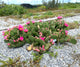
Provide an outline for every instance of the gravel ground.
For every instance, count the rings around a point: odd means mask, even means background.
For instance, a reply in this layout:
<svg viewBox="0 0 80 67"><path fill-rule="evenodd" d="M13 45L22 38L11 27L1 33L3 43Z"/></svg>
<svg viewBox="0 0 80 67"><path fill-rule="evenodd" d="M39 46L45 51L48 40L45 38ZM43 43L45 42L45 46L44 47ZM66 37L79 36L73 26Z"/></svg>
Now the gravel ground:
<svg viewBox="0 0 80 67"><path fill-rule="evenodd" d="M62 19L65 20L66 22L70 22L79 21L80 24L80 15L76 15L78 16L69 17Z"/></svg>
<svg viewBox="0 0 80 67"><path fill-rule="evenodd" d="M73 44L69 43L62 48L63 49L54 49L54 52L58 52L58 54L57 58L52 57L52 59L48 54L44 54L43 60L42 58L40 65L42 66L40 67L43 67L45 65L47 65L47 67L69 67L70 64L70 67L80 67L79 65L80 63L80 59L78 60L75 59L80 58L80 40L77 41L79 42L75 45L71 45ZM53 49L51 46L50 50L53 51ZM79 57L77 57L78 54ZM75 60L76 60L76 61L75 62Z"/></svg>
<svg viewBox="0 0 80 67"><path fill-rule="evenodd" d="M54 52L58 52L58 57L57 58L51 57L47 54L44 54L43 58L40 63L40 66L43 67L46 65L48 66L46 67L80 67L80 40L78 39L77 38L77 43L78 44L74 45L70 43L66 43L62 49L54 49ZM27 44L22 47L14 49L10 49L8 48L6 43L4 43L4 40L1 32L3 31L0 31L0 53L5 56L12 58L19 56L21 56L21 60L24 60L29 59L34 57L31 55L31 52L33 51L28 52L26 49L26 45L29 45ZM77 36L75 35L80 34L80 27L79 29L75 29L69 30L69 35L73 36ZM74 17L70 17L65 19L64 17L64 20L69 21L76 21L74 20L75 18L76 17L77 18L78 17L78 19L76 19L77 22L79 20L80 22L80 16L75 16ZM7 58L5 58L1 56L0 55L0 59L5 60L7 60ZM52 49L53 45L50 49L50 51L53 51L53 47Z"/></svg>
<svg viewBox="0 0 80 67"><path fill-rule="evenodd" d="M24 24L28 19L19 20L10 18L0 17L0 30L5 29L11 27L13 27L15 25Z"/></svg>

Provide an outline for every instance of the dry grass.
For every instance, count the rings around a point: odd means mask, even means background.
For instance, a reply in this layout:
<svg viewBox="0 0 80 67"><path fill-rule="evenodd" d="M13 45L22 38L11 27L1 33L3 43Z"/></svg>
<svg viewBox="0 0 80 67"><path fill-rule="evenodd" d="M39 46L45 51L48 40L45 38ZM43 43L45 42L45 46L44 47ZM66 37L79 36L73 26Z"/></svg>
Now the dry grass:
<svg viewBox="0 0 80 67"><path fill-rule="evenodd" d="M48 10L44 11L46 10L42 11L38 10L38 11L34 9L35 10L31 9L28 9L28 12L32 13L34 17L32 18L37 19L42 19L51 18L56 16L60 16L67 17L74 16L76 12L77 13L80 13L80 9L67 9L57 10L51 9L53 10ZM27 14L22 14L24 15L12 16L7 16L6 19L8 18L12 18L16 20L19 20L21 18L27 18L32 19L30 18L32 17ZM43 15L48 12L49 12L49 11L53 13L52 15ZM39 15L38 16L38 14L39 14ZM42 16L39 16L40 15Z"/></svg>
<svg viewBox="0 0 80 67"><path fill-rule="evenodd" d="M74 13L80 13L80 9L76 10L75 9Z"/></svg>
<svg viewBox="0 0 80 67"><path fill-rule="evenodd" d="M79 24L76 20L75 22L71 23L68 22L69 28L70 29L72 29L79 28Z"/></svg>
<svg viewBox="0 0 80 67"><path fill-rule="evenodd" d="M77 39L80 39L80 34L78 34L77 37Z"/></svg>
<svg viewBox="0 0 80 67"><path fill-rule="evenodd" d="M73 14L69 13L66 14L64 14L63 17L70 17L75 16L74 12Z"/></svg>
<svg viewBox="0 0 80 67"><path fill-rule="evenodd" d="M48 10L54 14L50 15L43 15L48 12L47 10L45 13L41 13L40 12L41 16L35 16L32 18L37 19L42 19L51 18L57 16L70 17L75 16L77 14L75 13L80 13L80 10L78 9L65 9L67 10L63 9L65 10L53 10L55 11L51 10L53 11Z"/></svg>

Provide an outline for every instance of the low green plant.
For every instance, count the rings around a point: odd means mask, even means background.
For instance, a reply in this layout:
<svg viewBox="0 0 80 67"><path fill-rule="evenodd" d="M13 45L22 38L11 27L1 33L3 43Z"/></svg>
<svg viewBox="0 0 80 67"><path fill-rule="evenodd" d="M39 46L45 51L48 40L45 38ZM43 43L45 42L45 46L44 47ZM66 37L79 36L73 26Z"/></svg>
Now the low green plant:
<svg viewBox="0 0 80 67"><path fill-rule="evenodd" d="M76 53L76 50L72 51L75 53Z"/></svg>
<svg viewBox="0 0 80 67"><path fill-rule="evenodd" d="M40 19L39 16L35 16L32 18L36 19Z"/></svg>
<svg viewBox="0 0 80 67"><path fill-rule="evenodd" d="M32 53L33 57L34 55L33 62L35 63L39 63L43 57L43 53L42 52L41 54L37 52L38 53ZM51 57L55 57L55 59L58 55L57 51L56 53L49 51L45 51L44 53L46 53L50 55Z"/></svg>
<svg viewBox="0 0 80 67"><path fill-rule="evenodd" d="M75 39L71 39L70 42L71 43L76 44L77 41Z"/></svg>
<svg viewBox="0 0 80 67"><path fill-rule="evenodd" d="M39 63L43 57L43 54L36 53L32 53L32 55L35 57L33 59L34 63Z"/></svg>
<svg viewBox="0 0 80 67"><path fill-rule="evenodd" d="M32 18L36 19L40 20L38 19L44 19L54 17L54 15L43 15L39 16L35 16Z"/></svg>
<svg viewBox="0 0 80 67"><path fill-rule="evenodd" d="M47 12L46 12L42 15L53 15L53 12L49 11Z"/></svg>
<svg viewBox="0 0 80 67"><path fill-rule="evenodd" d="M32 14L34 13L28 13L22 16L24 18L28 18L34 15Z"/></svg>
<svg viewBox="0 0 80 67"><path fill-rule="evenodd" d="M46 6L42 5L43 6L38 7L39 10L46 10Z"/></svg>
<svg viewBox="0 0 80 67"><path fill-rule="evenodd" d="M3 61L5 60L0 60L0 64L1 62L0 67L40 67L40 66L39 62L36 62L41 60L41 57L40 59L41 55L40 57L38 56L39 57L35 56L33 61L32 59L29 60L21 61L20 56L12 59L12 58L7 57L0 54L2 56L6 58L8 58L8 60Z"/></svg>
<svg viewBox="0 0 80 67"><path fill-rule="evenodd" d="M60 43L69 42L73 44L76 44L77 42L75 38L68 35L68 31L66 30L69 30L69 26L65 21L61 20L62 16L58 16L56 20L52 21L46 22L43 23L41 19L40 22L30 21L29 21L24 25L14 26L14 27L7 30L8 31L3 31L4 39L4 41L8 43L9 44L7 44L9 48L17 48L22 46L26 44L24 43L28 43L31 44L28 49L30 50L34 49L33 50L38 52L34 53L33 52L34 59L33 57L33 62L32 60L30 61L32 64L29 65L32 67L33 65L33 63L38 63L39 63L43 56L43 53L47 53L51 56L54 56L56 58L58 56L58 52L54 53L55 52L49 52L49 48L56 43L58 44ZM11 63L10 65L14 65L13 64L14 61L11 59L7 62L10 62ZM12 63L9 61L11 60L12 62ZM75 23L77 23L76 21ZM59 46L58 48L60 48ZM2 62L4 62L3 60ZM16 66L16 63L15 64Z"/></svg>
<svg viewBox="0 0 80 67"><path fill-rule="evenodd" d="M26 9L19 5L7 5L2 8L0 8L0 16L4 16L15 15L20 15L26 13Z"/></svg>
<svg viewBox="0 0 80 67"><path fill-rule="evenodd" d="M56 19L58 20L48 22L44 22L44 24L42 21L38 23L35 23L35 21L27 22L26 25L22 26L22 25L17 26L12 28L7 31L3 32L4 38L6 43L7 42L8 43L8 47L13 48L21 47L22 46L26 43L33 44L33 47L37 47L37 52L38 50L40 54L43 53L50 48L50 45L54 44L54 42L58 44L60 43L69 42L75 44L78 42L73 38L70 38L72 37L68 35L68 31L66 30L70 29L68 27L69 25L62 20L60 19Z"/></svg>
<svg viewBox="0 0 80 67"><path fill-rule="evenodd" d="M63 44L62 46L57 45L59 46L55 46L52 48L57 49L62 49L63 48Z"/></svg>
<svg viewBox="0 0 80 67"><path fill-rule="evenodd" d="M58 56L58 52L56 52L54 56L56 58Z"/></svg>
<svg viewBox="0 0 80 67"><path fill-rule="evenodd" d="M2 63L0 66L1 67L23 67L21 66L27 67L26 63L28 62L26 61L22 61L21 63L20 58L21 57L18 57L14 59L9 58L8 60L4 61L5 60L0 60L0 63Z"/></svg>
<svg viewBox="0 0 80 67"><path fill-rule="evenodd" d="M61 4L60 5L59 9L79 9L80 5L79 7L80 3L63 3Z"/></svg>

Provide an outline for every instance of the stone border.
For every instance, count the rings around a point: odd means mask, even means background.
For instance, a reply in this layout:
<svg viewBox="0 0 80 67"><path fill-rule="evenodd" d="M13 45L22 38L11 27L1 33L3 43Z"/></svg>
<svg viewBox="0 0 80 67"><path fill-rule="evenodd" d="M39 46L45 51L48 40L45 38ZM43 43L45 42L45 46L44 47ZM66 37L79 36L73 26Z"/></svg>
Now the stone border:
<svg viewBox="0 0 80 67"><path fill-rule="evenodd" d="M54 18L42 19L43 22L54 20L58 18L56 17L52 17ZM12 28L12 27L17 25L13 25L11 26L0 29L0 31L7 30L8 28ZM37 22L39 22L39 20L34 21ZM23 25L25 24L20 24Z"/></svg>

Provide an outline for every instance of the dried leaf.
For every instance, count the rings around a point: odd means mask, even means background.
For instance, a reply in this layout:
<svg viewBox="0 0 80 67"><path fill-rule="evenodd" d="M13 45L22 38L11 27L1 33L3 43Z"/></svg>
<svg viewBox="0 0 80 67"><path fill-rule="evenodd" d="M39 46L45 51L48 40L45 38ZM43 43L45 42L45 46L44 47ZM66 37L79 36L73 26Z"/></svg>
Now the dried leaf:
<svg viewBox="0 0 80 67"><path fill-rule="evenodd" d="M39 24L38 27L39 28L40 28Z"/></svg>
<svg viewBox="0 0 80 67"><path fill-rule="evenodd" d="M28 51L32 50L32 45L30 45L27 49Z"/></svg>
<svg viewBox="0 0 80 67"><path fill-rule="evenodd" d="M33 47L33 51L34 50L37 48Z"/></svg>

